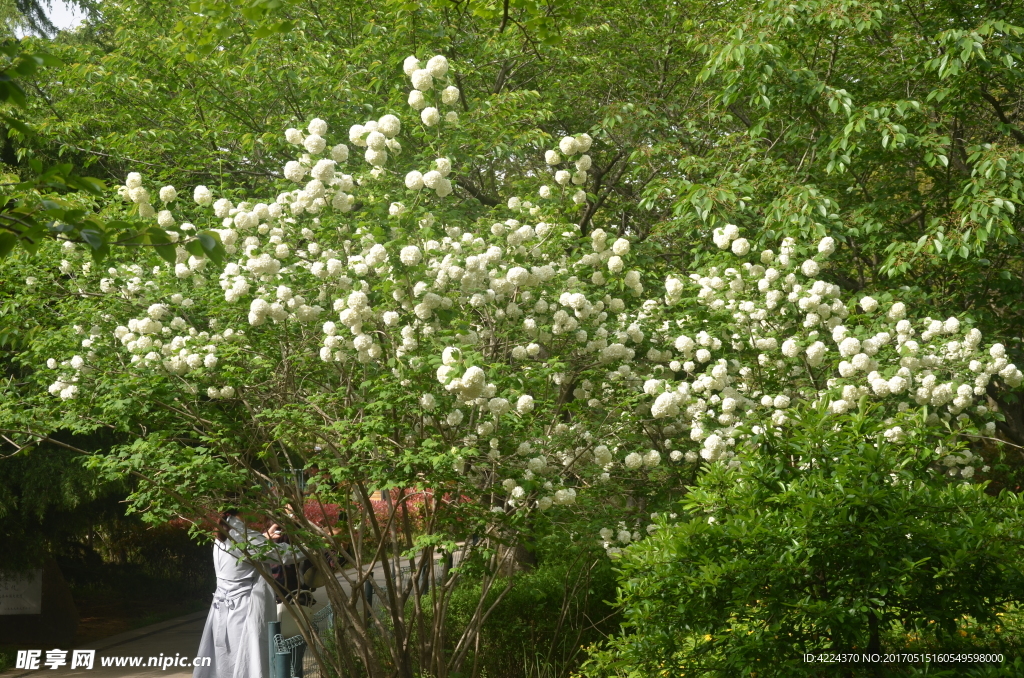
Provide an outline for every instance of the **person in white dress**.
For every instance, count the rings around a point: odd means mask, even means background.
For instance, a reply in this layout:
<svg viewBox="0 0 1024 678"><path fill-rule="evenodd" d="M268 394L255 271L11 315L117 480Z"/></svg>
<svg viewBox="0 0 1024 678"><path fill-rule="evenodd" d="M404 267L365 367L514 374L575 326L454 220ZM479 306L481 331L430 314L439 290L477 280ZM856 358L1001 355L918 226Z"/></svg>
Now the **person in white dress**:
<svg viewBox="0 0 1024 678"><path fill-rule="evenodd" d="M278 619L273 589L259 574L252 560L257 559L268 564L296 562L304 556L295 547L273 545L274 534L261 534L248 529L234 511L222 515L213 549L217 587L196 657L210 657L209 666L196 666L192 678L267 678L269 674L269 645L267 623ZM273 551L266 552L267 545L273 546Z"/></svg>

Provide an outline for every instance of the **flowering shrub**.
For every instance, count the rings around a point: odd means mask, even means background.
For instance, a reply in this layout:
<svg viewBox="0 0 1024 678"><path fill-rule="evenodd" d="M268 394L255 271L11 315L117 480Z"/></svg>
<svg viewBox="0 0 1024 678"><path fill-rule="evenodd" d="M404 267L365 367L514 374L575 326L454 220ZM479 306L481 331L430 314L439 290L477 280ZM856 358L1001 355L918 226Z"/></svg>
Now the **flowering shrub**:
<svg viewBox="0 0 1024 678"><path fill-rule="evenodd" d="M584 133L564 137L530 170L540 177L527 197L513 195L499 208L471 213L456 203L457 150L445 147L445 131L461 123L452 107L460 100L446 59L437 55L423 65L413 56L403 66L413 85L407 102L418 118L400 110L350 127L344 144L319 117L284 135L298 155L283 166L284 188L275 198L235 200L198 185L188 205L173 186L147 188L143 177L133 172L118 192L138 217L156 223L176 247L172 261L154 266L125 258L100 271L70 242L54 281L83 295L75 328L82 348L47 360L51 396L94 419L122 417L126 398L146 402L148 432L119 456L116 467L143 475L137 499L152 511L197 512L231 499L287 522L288 485L274 482L286 469L302 466L323 471L311 485L320 500L360 513L374 543L382 543L397 516L371 505L368 488L432 488L415 511L424 535L391 531L395 552L411 552L418 568L432 561L434 551L464 548L490 563L482 597L496 580L501 558L495 544L521 541L539 512L569 510L586 497L666 489L654 503L604 503L597 513L618 527L593 530L611 554L657 528L647 515L668 512L680 495L680 476L712 465L723 473L740 469L749 455L792 433L794 409L822 408L827 426L843 427L868 406L885 423L884 440L899 446L912 430L931 447L929 466L960 482L987 471L968 449L950 453L954 440L990 436L995 415L982 398L991 382L1019 387L1023 374L964 320L913 317L893 294L851 299L826 277L833 238L807 243L784 239L777 250L755 251L734 225L712 234L722 258L698 272L654 281L637 270L631 239L598 227L583 235L573 219L589 201L592 137ZM398 651L406 627L400 611L426 593L395 572L386 575L394 645L385 660L359 630L367 621L353 618L341 641L365 666L413 661ZM487 614L481 606L450 653L429 655L456 671ZM289 531L314 547L331 537L308 515ZM364 574L382 555L357 551L352 560ZM204 238L222 246L227 262L216 265L202 254L214 249ZM331 589L339 610L348 603L346 588ZM441 489L472 500L442 501Z"/></svg>
<svg viewBox="0 0 1024 678"><path fill-rule="evenodd" d="M305 518L310 522L321 527L329 527L337 524L340 514L340 507L336 504L329 503L325 504L310 500L305 503L304 508Z"/></svg>

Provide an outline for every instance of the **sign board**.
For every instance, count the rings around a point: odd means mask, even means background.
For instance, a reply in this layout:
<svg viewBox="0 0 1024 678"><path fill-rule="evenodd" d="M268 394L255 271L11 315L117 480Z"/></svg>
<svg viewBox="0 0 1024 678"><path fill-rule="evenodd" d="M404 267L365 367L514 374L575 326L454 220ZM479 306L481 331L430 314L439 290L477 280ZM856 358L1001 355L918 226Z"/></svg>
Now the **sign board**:
<svg viewBox="0 0 1024 678"><path fill-rule="evenodd" d="M19 575L5 575L0 572L0 615L11 615L42 614L42 570L34 570L27 574Z"/></svg>

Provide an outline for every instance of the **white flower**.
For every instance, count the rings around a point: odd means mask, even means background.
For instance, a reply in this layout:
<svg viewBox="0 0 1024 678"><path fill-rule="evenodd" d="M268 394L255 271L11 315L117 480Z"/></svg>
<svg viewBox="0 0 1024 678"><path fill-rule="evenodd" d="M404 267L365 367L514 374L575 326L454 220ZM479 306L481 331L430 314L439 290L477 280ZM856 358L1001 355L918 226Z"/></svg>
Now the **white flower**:
<svg viewBox="0 0 1024 678"><path fill-rule="evenodd" d="M129 197L134 203L139 204L148 203L150 199L149 191L140 186L130 189L128 193Z"/></svg>
<svg viewBox="0 0 1024 678"><path fill-rule="evenodd" d="M830 411L834 414L843 414L850 409L850 403L842 399L841 399L830 402Z"/></svg>
<svg viewBox="0 0 1024 678"><path fill-rule="evenodd" d="M813 367L819 366L823 361L827 349L823 343L818 340L806 349L806 353L809 364Z"/></svg>
<svg viewBox="0 0 1024 678"><path fill-rule="evenodd" d="M578 145L574 137L563 137L559 144L559 149L561 153L567 156L576 154L578 151Z"/></svg>
<svg viewBox="0 0 1024 678"><path fill-rule="evenodd" d="M310 172L313 178L323 184L329 184L334 177L334 170L336 162L330 159L319 159ZM321 185L318 197L322 197L323 191Z"/></svg>
<svg viewBox="0 0 1024 678"><path fill-rule="evenodd" d="M387 145L386 143L387 137L379 131L375 130L367 134L365 139L367 148L378 150L386 149Z"/></svg>
<svg viewBox="0 0 1024 678"><path fill-rule="evenodd" d="M301 131L295 128L288 128L285 132L285 138L288 143L294 145L301 145L304 138L304 136Z"/></svg>
<svg viewBox="0 0 1024 678"><path fill-rule="evenodd" d="M435 192L437 196L443 198L452 193L452 183L446 178L441 178L436 187Z"/></svg>
<svg viewBox="0 0 1024 678"><path fill-rule="evenodd" d="M421 92L429 91L433 86L433 77L427 69L419 69L412 74L411 77L412 84L415 89Z"/></svg>
<svg viewBox="0 0 1024 678"><path fill-rule="evenodd" d="M679 413L679 407L677 403L678 395L673 392L663 392L658 395L651 407L651 413L654 418L661 418L675 416Z"/></svg>
<svg viewBox="0 0 1024 678"><path fill-rule="evenodd" d="M906 434L900 426L896 426L885 431L883 435L890 443L898 444L903 443L906 439Z"/></svg>
<svg viewBox="0 0 1024 678"><path fill-rule="evenodd" d="M421 190L424 185L423 175L419 171L413 170L408 173L405 178L405 183L406 187L412 190Z"/></svg>
<svg viewBox="0 0 1024 678"><path fill-rule="evenodd" d="M379 167L385 164L387 160L388 154L386 150L376 150L368 147L364 154L365 161L375 167Z"/></svg>
<svg viewBox="0 0 1024 678"><path fill-rule="evenodd" d="M323 136L328 131L328 124L323 120L319 118L315 118L308 123L307 129L311 135Z"/></svg>
<svg viewBox="0 0 1024 678"><path fill-rule="evenodd" d="M513 267L508 270L506 277L507 280L518 287L526 285L530 279L530 273L524 267Z"/></svg>
<svg viewBox="0 0 1024 678"><path fill-rule="evenodd" d="M693 339L685 335L682 335L675 339L674 345L677 351L684 353L687 353L693 350L694 346L696 345Z"/></svg>
<svg viewBox="0 0 1024 678"><path fill-rule="evenodd" d="M349 132L349 139L351 143L357 146L366 146L364 135L368 133L368 130L363 125L355 124L350 127Z"/></svg>
<svg viewBox="0 0 1024 678"><path fill-rule="evenodd" d="M403 71L407 76L411 76L415 71L420 69L420 61L414 56L407 56L403 63Z"/></svg>
<svg viewBox="0 0 1024 678"><path fill-rule="evenodd" d="M643 465L643 457L639 453L633 452L626 456L624 462L627 468L632 469L636 469Z"/></svg>
<svg viewBox="0 0 1024 678"><path fill-rule="evenodd" d="M810 277L817 276L820 271L820 266L813 260L806 260L801 266L801 271L805 276Z"/></svg>
<svg viewBox="0 0 1024 678"><path fill-rule="evenodd" d="M608 268L611 273L621 273L624 268L624 262L622 258L618 256L613 256L608 259L607 264Z"/></svg>
<svg viewBox="0 0 1024 678"><path fill-rule="evenodd" d="M587 195L585 191L581 190L577 190L572 197L573 202L578 205L585 203L587 199Z"/></svg>
<svg viewBox="0 0 1024 678"><path fill-rule="evenodd" d="M725 441L717 434L710 434L704 441L701 456L708 461L712 461L716 460L725 446Z"/></svg>
<svg viewBox="0 0 1024 678"><path fill-rule="evenodd" d="M551 194L551 188L547 185L542 185L539 190L539 194L541 198L550 198Z"/></svg>
<svg viewBox="0 0 1024 678"><path fill-rule="evenodd" d="M577 170L582 171L586 171L590 169L592 165L592 158L588 155L582 155L575 163Z"/></svg>
<svg viewBox="0 0 1024 678"><path fill-rule="evenodd" d="M568 171L564 170L560 170L555 173L554 179L556 183L562 186L568 184L571 179L571 175Z"/></svg>
<svg viewBox="0 0 1024 678"><path fill-rule="evenodd" d="M590 148L592 144L592 138L588 134L584 133L575 137L577 151L581 153L586 153Z"/></svg>
<svg viewBox="0 0 1024 678"><path fill-rule="evenodd" d="M422 256L420 249L414 245L410 245L402 248L400 252L400 259L403 264L411 266L421 262Z"/></svg>
<svg viewBox="0 0 1024 678"><path fill-rule="evenodd" d="M426 105L426 100L422 92L413 89L409 94L408 101L409 105L415 110L422 110Z"/></svg>
<svg viewBox="0 0 1024 678"><path fill-rule="evenodd" d="M284 176L291 181L296 182L300 182L304 179L307 170L302 164L296 161L288 161L284 168Z"/></svg>
<svg viewBox="0 0 1024 678"><path fill-rule="evenodd" d="M349 150L346 144L338 144L331 148L331 157L335 162L340 163L347 162L349 155Z"/></svg>
<svg viewBox="0 0 1024 678"><path fill-rule="evenodd" d="M646 467L652 468L656 466L660 463L661 459L660 453L656 450L650 450L647 455L644 456L643 462Z"/></svg>
<svg viewBox="0 0 1024 678"><path fill-rule="evenodd" d="M630 250L630 244L629 240L623 238L619 238L612 244L612 250L615 255L625 256Z"/></svg>
<svg viewBox="0 0 1024 678"><path fill-rule="evenodd" d="M438 110L433 107L426 107L421 112L421 119L424 125L428 126L435 126L440 120L440 115Z"/></svg>
<svg viewBox="0 0 1024 678"><path fill-rule="evenodd" d="M859 304L864 311L868 313L874 312L878 307L878 302L873 298L869 296L865 296L860 299Z"/></svg>
<svg viewBox="0 0 1024 678"><path fill-rule="evenodd" d="M448 60L442 55L437 55L428 60L426 66L426 70L434 77L442 77L447 74L449 67Z"/></svg>
<svg viewBox="0 0 1024 678"><path fill-rule="evenodd" d="M400 217L405 211L405 207L403 203L397 202L392 202L389 207L389 212L390 216L395 217Z"/></svg>
<svg viewBox="0 0 1024 678"><path fill-rule="evenodd" d="M458 88L454 86L447 86L441 93L442 102L447 105L453 105L457 103L460 96L460 92Z"/></svg>
<svg viewBox="0 0 1024 678"><path fill-rule="evenodd" d="M163 228L169 228L173 226L175 222L172 213L168 210L161 210L157 216L157 223Z"/></svg>
<svg viewBox="0 0 1024 678"><path fill-rule="evenodd" d="M436 189L443 179L443 175L439 172L435 170L431 170L422 176L423 184L430 189Z"/></svg>
<svg viewBox="0 0 1024 678"><path fill-rule="evenodd" d="M516 410L520 415L524 415L530 412L534 409L534 400L532 396L528 395L523 395L518 398L516 405Z"/></svg>
<svg viewBox="0 0 1024 678"><path fill-rule="evenodd" d="M840 355L845 358L851 357L861 351L861 342L857 339L853 337L846 337L840 341L839 346L838 346Z"/></svg>
<svg viewBox="0 0 1024 678"><path fill-rule="evenodd" d="M142 183L142 178L140 173L136 172L130 172L127 176L125 185L130 189L141 187Z"/></svg>
<svg viewBox="0 0 1024 678"><path fill-rule="evenodd" d="M818 248L818 252L826 257L832 254L835 250L835 241L832 237L826 236L819 241Z"/></svg>
<svg viewBox="0 0 1024 678"><path fill-rule="evenodd" d="M457 111L448 111L445 115L445 121L452 124L457 123L459 119Z"/></svg>
<svg viewBox="0 0 1024 678"><path fill-rule="evenodd" d="M162 202L167 203L171 202L175 200L177 196L177 192L174 187L169 185L161 188L159 192L159 196Z"/></svg>
<svg viewBox="0 0 1024 678"><path fill-rule="evenodd" d="M562 162L562 158L558 152L554 150L547 150L545 153L545 161L547 164L552 166L560 164Z"/></svg>
<svg viewBox="0 0 1024 678"><path fill-rule="evenodd" d="M895 302L888 312L888 317L893 320L902 320L906 315L906 305L902 302Z"/></svg>
<svg viewBox="0 0 1024 678"><path fill-rule="evenodd" d="M732 242L731 247L732 252L738 256L744 256L750 251L750 243L744 238L738 238Z"/></svg>
<svg viewBox="0 0 1024 678"><path fill-rule="evenodd" d="M957 333L960 329L960 320L954 317L951 317L944 321L942 327L944 333L951 334Z"/></svg>
<svg viewBox="0 0 1024 678"><path fill-rule="evenodd" d="M322 152L326 146L326 141L323 137L313 134L303 139L303 147L311 154L318 154Z"/></svg>
<svg viewBox="0 0 1024 678"><path fill-rule="evenodd" d="M386 114L379 119L378 124L377 131L384 135L387 139L392 139L400 133L401 125L399 118L392 114Z"/></svg>

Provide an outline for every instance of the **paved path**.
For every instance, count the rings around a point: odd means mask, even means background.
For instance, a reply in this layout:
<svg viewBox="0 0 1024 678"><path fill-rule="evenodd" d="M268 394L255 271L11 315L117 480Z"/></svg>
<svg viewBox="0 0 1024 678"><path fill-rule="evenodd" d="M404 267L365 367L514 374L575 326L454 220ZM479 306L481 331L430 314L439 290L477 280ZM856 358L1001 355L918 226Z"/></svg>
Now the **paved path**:
<svg viewBox="0 0 1024 678"><path fill-rule="evenodd" d="M0 678L42 678L50 676L73 676L105 678L153 678L175 676L191 676L193 668L175 667L162 668L146 666L150 657L173 657L177 655L191 659L196 653L208 611L202 611L82 645L74 649L96 649L94 668L90 670L79 668L70 671L70 652L68 656L68 665L57 669L50 669L42 665L39 670L12 669L0 674ZM113 657L141 657L141 667L102 667L102 659ZM50 648L39 648L44 650L42 658L45 662L45 650Z"/></svg>
<svg viewBox="0 0 1024 678"><path fill-rule="evenodd" d="M38 670L12 669L0 674L0 678L63 678L69 676L86 678L162 678L192 676L192 667L169 666L166 670L160 668L160 659L153 659L157 666L149 666L150 658L181 656L191 661L198 649L208 611L204 610L160 623L84 644L73 649L87 649L96 651L93 669L70 668L72 653L68 653L66 666L51 670L42 664L46 658L45 651L52 648L40 648L43 652ZM137 666L103 666L103 658L140 658ZM285 637L298 633L294 621L286 611L282 618ZM326 604L326 590L321 588L314 593L319 604L313 611ZM377 562L373 575L378 584L383 583L382 564ZM338 574L344 588L348 592L349 584ZM456 564L461 560L461 554L456 554Z"/></svg>

